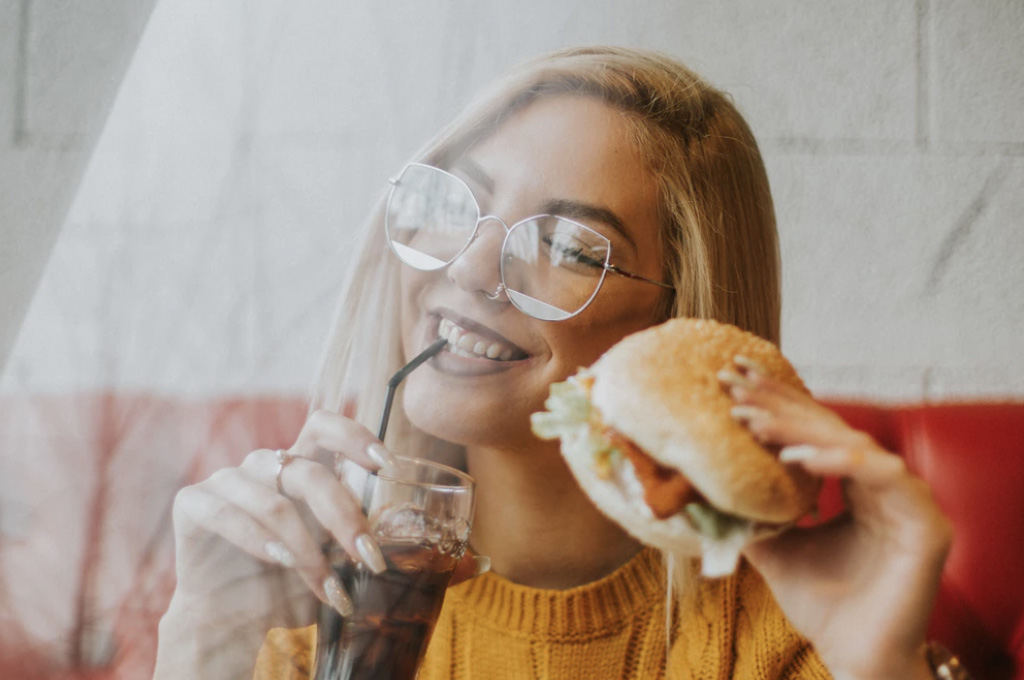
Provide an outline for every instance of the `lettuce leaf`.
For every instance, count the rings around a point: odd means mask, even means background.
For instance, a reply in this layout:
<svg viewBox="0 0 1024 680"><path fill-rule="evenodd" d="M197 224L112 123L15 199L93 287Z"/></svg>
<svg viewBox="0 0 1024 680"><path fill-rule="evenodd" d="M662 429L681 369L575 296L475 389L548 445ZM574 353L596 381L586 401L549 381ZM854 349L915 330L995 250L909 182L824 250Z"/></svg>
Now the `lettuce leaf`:
<svg viewBox="0 0 1024 680"><path fill-rule="evenodd" d="M544 405L549 410L531 414L531 428L536 435L543 439L555 439L572 434L577 434L580 427L589 426L591 417L591 407L588 393L576 377L584 376L582 372L566 381L552 384L550 388L550 394Z"/></svg>
<svg viewBox="0 0 1024 680"><path fill-rule="evenodd" d="M683 510L692 525L701 535L713 540L722 540L737 532L749 532L751 521L718 510L706 504L693 502L686 505Z"/></svg>

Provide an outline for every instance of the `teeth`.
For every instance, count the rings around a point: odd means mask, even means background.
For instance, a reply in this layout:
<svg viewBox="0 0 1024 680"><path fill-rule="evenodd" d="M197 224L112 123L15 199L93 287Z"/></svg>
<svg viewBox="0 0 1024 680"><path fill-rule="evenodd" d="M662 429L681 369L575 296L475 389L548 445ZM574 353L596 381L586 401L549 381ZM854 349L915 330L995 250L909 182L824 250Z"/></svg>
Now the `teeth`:
<svg viewBox="0 0 1024 680"><path fill-rule="evenodd" d="M449 319L442 318L439 325L438 332L439 337L445 338L449 344L449 352L461 356L472 358L487 358L492 360L505 361L511 360L514 354L514 350L501 343L491 341L476 334L461 328Z"/></svg>

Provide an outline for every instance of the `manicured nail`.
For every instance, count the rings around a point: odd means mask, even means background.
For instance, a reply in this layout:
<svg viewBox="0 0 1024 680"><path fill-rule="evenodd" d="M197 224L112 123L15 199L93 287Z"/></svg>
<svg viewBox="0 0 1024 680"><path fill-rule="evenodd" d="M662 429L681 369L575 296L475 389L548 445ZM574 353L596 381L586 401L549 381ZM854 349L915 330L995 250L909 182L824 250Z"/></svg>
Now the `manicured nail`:
<svg viewBox="0 0 1024 680"><path fill-rule="evenodd" d="M367 456L382 469L386 469L391 468L394 464L394 460L392 454L380 443L375 442L368 445L366 449Z"/></svg>
<svg viewBox="0 0 1024 680"><path fill-rule="evenodd" d="M384 557L378 545L370 535L365 533L358 536L355 541L357 551L363 563L376 574L380 574L387 570L387 565Z"/></svg>
<svg viewBox="0 0 1024 680"><path fill-rule="evenodd" d="M738 355L740 354L734 356L733 360L736 365L744 369L763 375L767 375L767 372L762 364L744 355Z"/></svg>
<svg viewBox="0 0 1024 680"><path fill-rule="evenodd" d="M820 448L810 445L796 445L783 448L778 455L781 462L797 462L809 460L820 453Z"/></svg>
<svg viewBox="0 0 1024 680"><path fill-rule="evenodd" d="M736 420L742 422L748 422L757 419L769 417L771 415L766 411L757 407L746 405L737 405L730 408L730 415Z"/></svg>
<svg viewBox="0 0 1024 680"><path fill-rule="evenodd" d="M331 605L341 616L346 617L350 616L354 610L353 603L336 576L329 576L323 583L323 588L328 601Z"/></svg>
<svg viewBox="0 0 1024 680"><path fill-rule="evenodd" d="M296 562L292 553L287 549L283 543L276 541L268 541L264 547L266 554L275 562L286 568L291 568L295 566Z"/></svg>
<svg viewBox="0 0 1024 680"><path fill-rule="evenodd" d="M491 559L487 556L478 555L473 557L475 565L473 576L478 576L488 572L491 570Z"/></svg>
<svg viewBox="0 0 1024 680"><path fill-rule="evenodd" d="M746 377L733 371L725 370L717 372L717 379L722 383L732 387L748 387L753 383Z"/></svg>

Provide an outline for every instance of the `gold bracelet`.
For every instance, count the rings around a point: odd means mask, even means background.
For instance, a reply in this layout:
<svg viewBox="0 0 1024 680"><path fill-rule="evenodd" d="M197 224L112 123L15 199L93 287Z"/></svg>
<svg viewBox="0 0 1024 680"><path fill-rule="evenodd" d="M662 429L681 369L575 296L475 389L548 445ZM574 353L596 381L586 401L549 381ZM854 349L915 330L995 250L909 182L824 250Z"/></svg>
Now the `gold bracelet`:
<svg viewBox="0 0 1024 680"><path fill-rule="evenodd" d="M971 680L971 676L956 656L940 643L933 641L926 644L926 657L936 680Z"/></svg>

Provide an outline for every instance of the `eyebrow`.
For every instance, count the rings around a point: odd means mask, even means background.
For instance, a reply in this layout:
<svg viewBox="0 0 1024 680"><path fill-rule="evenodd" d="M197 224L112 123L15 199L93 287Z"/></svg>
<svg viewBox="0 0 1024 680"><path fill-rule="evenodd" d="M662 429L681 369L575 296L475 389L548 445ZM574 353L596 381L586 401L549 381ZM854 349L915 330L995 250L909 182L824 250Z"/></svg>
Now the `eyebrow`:
<svg viewBox="0 0 1024 680"><path fill-rule="evenodd" d="M541 212L576 220L601 223L619 234L632 248L636 252L637 246L623 222L614 212L607 208L570 199L552 199L544 204ZM495 188L495 183L492 177L478 164L467 156L463 156L453 163L454 168L458 168L483 189L493 195Z"/></svg>
<svg viewBox="0 0 1024 680"><path fill-rule="evenodd" d="M621 219L612 211L606 208L569 199L553 199L545 204L543 209L545 213L582 221L598 222L610 228L619 234L636 252L636 244Z"/></svg>

